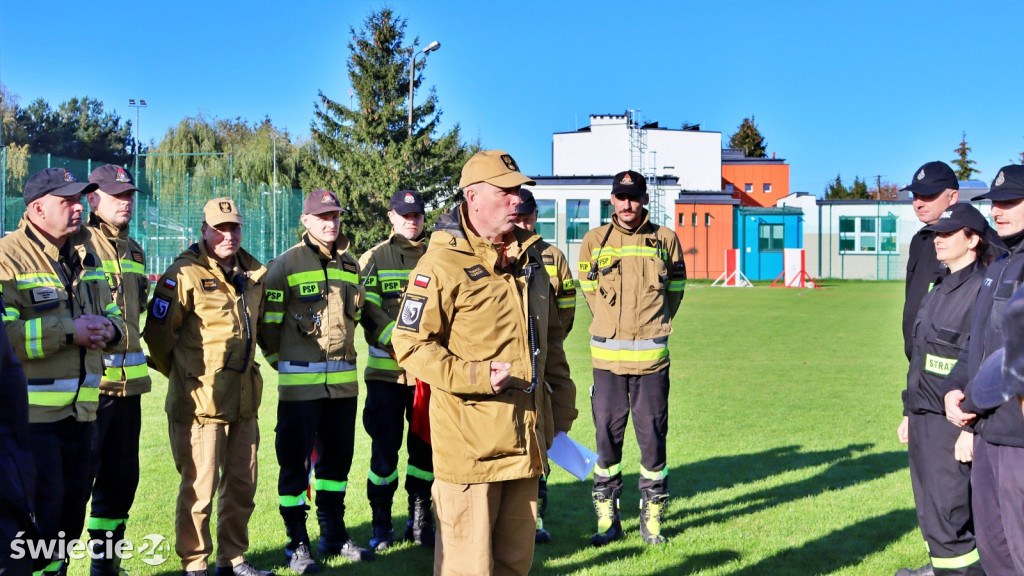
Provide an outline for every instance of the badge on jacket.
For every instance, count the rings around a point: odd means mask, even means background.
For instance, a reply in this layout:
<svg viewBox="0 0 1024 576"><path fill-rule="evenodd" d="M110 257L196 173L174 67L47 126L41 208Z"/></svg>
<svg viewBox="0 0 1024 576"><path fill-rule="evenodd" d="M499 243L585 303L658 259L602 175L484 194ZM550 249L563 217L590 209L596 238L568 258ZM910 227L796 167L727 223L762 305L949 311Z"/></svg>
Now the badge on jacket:
<svg viewBox="0 0 1024 576"><path fill-rule="evenodd" d="M427 300L427 297L413 294L407 294L403 303L402 309L397 323L395 328L418 333L422 315L423 308Z"/></svg>
<svg viewBox="0 0 1024 576"><path fill-rule="evenodd" d="M156 296L153 301L153 315L155 319L161 320L165 319L169 310L170 301L160 296Z"/></svg>
<svg viewBox="0 0 1024 576"><path fill-rule="evenodd" d="M207 279L201 279L202 288L206 291L212 291L217 290L219 286L219 281L215 278L211 278Z"/></svg>

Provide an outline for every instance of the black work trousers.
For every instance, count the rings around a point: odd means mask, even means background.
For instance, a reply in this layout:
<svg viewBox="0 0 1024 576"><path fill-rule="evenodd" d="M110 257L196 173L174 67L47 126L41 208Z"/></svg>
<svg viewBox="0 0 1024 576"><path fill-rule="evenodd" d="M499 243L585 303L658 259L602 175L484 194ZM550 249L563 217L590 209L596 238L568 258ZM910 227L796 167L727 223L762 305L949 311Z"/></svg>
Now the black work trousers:
<svg viewBox="0 0 1024 576"><path fill-rule="evenodd" d="M404 440L408 451L405 489L408 494L423 499L430 499L433 476L432 453L430 445L404 425L411 420L415 386L379 381L366 381L366 400L363 413L363 425L371 440L371 458L367 486L367 495L372 502L376 499L391 500L397 488L397 471L400 450Z"/></svg>
<svg viewBox="0 0 1024 576"><path fill-rule="evenodd" d="M1024 572L1024 482L1024 449L987 443L980 435L975 435L974 458L972 473L972 501L977 542L983 567L987 576L1019 576Z"/></svg>
<svg viewBox="0 0 1024 576"><path fill-rule="evenodd" d="M40 538L33 520L35 473L31 455L24 445L12 435L0 433L0 576L27 576L33 572L33 560L29 554L28 541ZM16 539L19 544L12 547ZM42 562L37 568L43 568Z"/></svg>
<svg viewBox="0 0 1024 576"><path fill-rule="evenodd" d="M311 467L315 470L318 490L344 492L353 458L357 397L279 402L275 444L277 457L280 468L278 490L282 506L297 505L294 501L285 500L303 495L308 487ZM315 445L318 459L314 465L311 458Z"/></svg>
<svg viewBox="0 0 1024 576"><path fill-rule="evenodd" d="M97 462L96 477L93 485L89 529L101 531L123 531L138 487L140 474L139 455L139 440L141 428L141 395L118 397L100 394L93 444L93 456Z"/></svg>

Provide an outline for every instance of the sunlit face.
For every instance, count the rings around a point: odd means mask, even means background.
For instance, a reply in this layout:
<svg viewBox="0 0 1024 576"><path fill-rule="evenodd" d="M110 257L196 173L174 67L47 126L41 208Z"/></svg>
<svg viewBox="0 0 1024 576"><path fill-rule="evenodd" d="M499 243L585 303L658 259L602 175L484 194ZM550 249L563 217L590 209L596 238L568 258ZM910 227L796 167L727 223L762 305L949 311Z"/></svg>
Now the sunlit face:
<svg viewBox="0 0 1024 576"><path fill-rule="evenodd" d="M627 194L620 193L611 195L611 204L618 222L622 226L629 229L636 228L642 222L643 206L647 205L649 201L649 197L645 194L640 198Z"/></svg>
<svg viewBox="0 0 1024 576"><path fill-rule="evenodd" d="M931 196L922 196L914 193L912 204L916 215L921 222L927 225L931 225L938 221L942 213L950 206L956 203L958 199L958 191L953 189L945 189L947 190Z"/></svg>
<svg viewBox="0 0 1024 576"><path fill-rule="evenodd" d="M516 226L531 232L535 231L536 224L538 217L538 211L535 210L532 214L518 214L516 221Z"/></svg>
<svg viewBox="0 0 1024 576"><path fill-rule="evenodd" d="M404 237L410 240L416 239L422 234L424 226L424 214L413 212L402 215L393 210L389 210L387 214L393 228L394 233Z"/></svg>
<svg viewBox="0 0 1024 576"><path fill-rule="evenodd" d="M52 194L48 194L34 201L27 207L32 221L38 228L53 238L58 239L63 239L79 231L82 223L82 215L84 208L81 202L81 194L63 197Z"/></svg>
<svg viewBox="0 0 1024 576"><path fill-rule="evenodd" d="M996 200L992 201L991 212L991 216L994 222L997 232L1000 237L1008 237L1024 230L1024 198L1010 200Z"/></svg>
<svg viewBox="0 0 1024 576"><path fill-rule="evenodd" d="M131 190L118 194L109 194L98 189L86 196L91 209L95 212L105 221L119 228L127 227L133 215L135 206L135 191Z"/></svg>
<svg viewBox="0 0 1024 576"><path fill-rule="evenodd" d="M500 188L486 182L480 182L467 187L465 191L470 222L475 232L484 238L499 242L503 236L516 227L517 209L521 201L519 194L519 186L508 188Z"/></svg>
<svg viewBox="0 0 1024 576"><path fill-rule="evenodd" d="M952 232L937 233L934 242L937 259L945 264L953 273L976 260L977 256L975 250L980 240L978 236L971 234L970 236L966 233L966 229L962 229Z"/></svg>
<svg viewBox="0 0 1024 576"><path fill-rule="evenodd" d="M306 229L309 236L322 246L327 247L332 246L339 236L340 230L340 211L333 211L319 214L304 214L300 217L300 221Z"/></svg>
<svg viewBox="0 0 1024 576"><path fill-rule="evenodd" d="M208 251L219 263L228 265L240 248L241 232L241 225L229 222L211 226L204 223L202 227L202 235Z"/></svg>

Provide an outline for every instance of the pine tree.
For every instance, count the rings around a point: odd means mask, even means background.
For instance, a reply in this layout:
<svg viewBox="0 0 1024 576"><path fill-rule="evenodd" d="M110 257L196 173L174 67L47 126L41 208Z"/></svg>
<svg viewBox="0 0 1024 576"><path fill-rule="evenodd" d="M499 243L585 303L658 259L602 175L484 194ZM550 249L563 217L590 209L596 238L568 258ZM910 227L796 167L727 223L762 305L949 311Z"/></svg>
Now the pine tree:
<svg viewBox="0 0 1024 576"><path fill-rule="evenodd" d="M730 147L744 150L744 157L766 157L764 139L756 126L754 116L743 120L737 131L730 138Z"/></svg>
<svg viewBox="0 0 1024 576"><path fill-rule="evenodd" d="M973 174L982 172L980 170L973 167L976 162L968 158L969 153L973 150L966 144L966 133L962 132L962 141L954 152L959 156L951 162L956 166L956 171L957 179L963 181L969 180Z"/></svg>
<svg viewBox="0 0 1024 576"><path fill-rule="evenodd" d="M825 198L830 200L839 199L847 199L849 196L849 192L847 188L843 183L841 179L841 175L838 173L834 181L830 181L826 186L825 191Z"/></svg>
<svg viewBox="0 0 1024 576"><path fill-rule="evenodd" d="M406 22L386 8L369 14L359 32L351 28L350 57L347 68L354 99L352 108L330 98L321 91L312 128L312 159L301 177L302 186L307 192L319 187L335 191L346 211L342 213L342 230L354 243L357 251L363 251L388 236L391 227L386 217L390 196L401 189L415 189L421 193L429 211L428 220L454 203L458 195L458 180L462 166L474 151L461 143L458 125L436 139L441 114L434 89L416 100L411 138L407 127L409 59L419 50L418 39L413 39L410 46L404 46ZM426 58L417 58L414 89L422 84Z"/></svg>

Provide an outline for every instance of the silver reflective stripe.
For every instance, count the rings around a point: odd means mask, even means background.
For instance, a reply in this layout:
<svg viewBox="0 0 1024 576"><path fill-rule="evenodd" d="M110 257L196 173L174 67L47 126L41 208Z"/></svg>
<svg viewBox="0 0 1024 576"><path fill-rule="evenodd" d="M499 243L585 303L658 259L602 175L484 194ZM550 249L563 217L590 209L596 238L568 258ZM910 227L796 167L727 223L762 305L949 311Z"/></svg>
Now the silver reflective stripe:
<svg viewBox="0 0 1024 576"><path fill-rule="evenodd" d="M298 364L287 361L278 361L278 373L316 373L341 372L357 369L355 364L342 361L314 362Z"/></svg>
<svg viewBox="0 0 1024 576"><path fill-rule="evenodd" d="M28 392L76 392L79 386L79 382L78 378L69 378L65 379L55 379L47 384L31 384L27 386ZM94 374L87 374L82 385L83 388L98 388L101 380L101 376Z"/></svg>
<svg viewBox="0 0 1024 576"><path fill-rule="evenodd" d="M384 350L373 346L369 346L369 352L370 356L377 358L384 358L393 359L392 355Z"/></svg>
<svg viewBox="0 0 1024 576"><path fill-rule="evenodd" d="M144 352L134 352L127 354L108 354L104 355L104 367L134 366L146 364L146 357Z"/></svg>
<svg viewBox="0 0 1024 576"><path fill-rule="evenodd" d="M635 351L663 349L667 347L667 340L662 343L657 343L654 339L638 340L629 340L607 339L602 342L592 337L591 346L607 350L631 350Z"/></svg>

